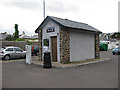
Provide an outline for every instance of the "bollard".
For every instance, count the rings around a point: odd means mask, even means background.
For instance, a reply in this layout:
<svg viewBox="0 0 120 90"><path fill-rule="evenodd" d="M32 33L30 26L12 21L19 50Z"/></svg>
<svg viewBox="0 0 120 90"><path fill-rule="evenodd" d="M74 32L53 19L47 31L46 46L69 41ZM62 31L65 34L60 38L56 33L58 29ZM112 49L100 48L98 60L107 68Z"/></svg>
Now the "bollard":
<svg viewBox="0 0 120 90"><path fill-rule="evenodd" d="M31 45L26 45L26 64L31 64Z"/></svg>

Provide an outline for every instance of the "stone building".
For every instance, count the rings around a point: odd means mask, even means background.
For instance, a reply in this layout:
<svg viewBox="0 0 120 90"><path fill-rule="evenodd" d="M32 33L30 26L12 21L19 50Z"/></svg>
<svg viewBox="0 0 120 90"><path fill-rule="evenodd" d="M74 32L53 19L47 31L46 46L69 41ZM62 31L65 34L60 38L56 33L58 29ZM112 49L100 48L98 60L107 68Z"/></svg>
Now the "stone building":
<svg viewBox="0 0 120 90"><path fill-rule="evenodd" d="M39 48L40 46L39 55L39 59L42 60L43 60L43 56L45 51L43 47L47 46L49 51L50 53L51 51L51 58L52 62L66 63L83 60L98 58L100 57L99 46L99 34L102 33L102 32L87 24L79 22L72 21L67 19L63 19L55 17L47 16L37 29L36 28L35 32L38 33L39 39Z"/></svg>

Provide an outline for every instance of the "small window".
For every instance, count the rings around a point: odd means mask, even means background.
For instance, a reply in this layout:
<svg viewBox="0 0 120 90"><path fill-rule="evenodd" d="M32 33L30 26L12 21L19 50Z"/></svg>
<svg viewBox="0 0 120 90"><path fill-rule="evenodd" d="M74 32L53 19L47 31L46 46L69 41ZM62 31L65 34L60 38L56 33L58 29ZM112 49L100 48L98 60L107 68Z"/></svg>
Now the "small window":
<svg viewBox="0 0 120 90"><path fill-rule="evenodd" d="M49 46L49 39L44 39L44 46Z"/></svg>
<svg viewBox="0 0 120 90"><path fill-rule="evenodd" d="M4 51L13 51L13 48L9 48Z"/></svg>

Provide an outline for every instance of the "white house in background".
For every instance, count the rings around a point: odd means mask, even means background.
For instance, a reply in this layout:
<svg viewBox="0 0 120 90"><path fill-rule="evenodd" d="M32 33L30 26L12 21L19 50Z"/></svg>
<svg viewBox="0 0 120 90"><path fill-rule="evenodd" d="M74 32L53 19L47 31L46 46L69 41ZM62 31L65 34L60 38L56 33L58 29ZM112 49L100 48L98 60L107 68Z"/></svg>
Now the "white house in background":
<svg viewBox="0 0 120 90"><path fill-rule="evenodd" d="M19 34L19 38L23 38L27 36L23 30L23 32L20 36Z"/></svg>
<svg viewBox="0 0 120 90"><path fill-rule="evenodd" d="M6 33L8 32L3 32L5 33L0 33L0 40L4 40L9 34Z"/></svg>
<svg viewBox="0 0 120 90"><path fill-rule="evenodd" d="M38 42L38 35L28 36L26 35L24 31L23 32L19 37L19 38L23 38L23 39L33 42L31 41Z"/></svg>
<svg viewBox="0 0 120 90"><path fill-rule="evenodd" d="M68 63L70 62L84 60L98 58L100 57L99 46L99 34L102 32L89 25L84 23L72 21L67 19L63 19L55 17L47 16L37 29L34 31L39 34L38 35L40 48L39 53L40 60L43 60L43 53L45 52L43 48L44 46L48 46L49 50L50 53L51 51L51 59L53 62Z"/></svg>
<svg viewBox="0 0 120 90"><path fill-rule="evenodd" d="M32 42L35 41L33 42L38 42L38 35L35 35L31 36L25 36L24 39Z"/></svg>

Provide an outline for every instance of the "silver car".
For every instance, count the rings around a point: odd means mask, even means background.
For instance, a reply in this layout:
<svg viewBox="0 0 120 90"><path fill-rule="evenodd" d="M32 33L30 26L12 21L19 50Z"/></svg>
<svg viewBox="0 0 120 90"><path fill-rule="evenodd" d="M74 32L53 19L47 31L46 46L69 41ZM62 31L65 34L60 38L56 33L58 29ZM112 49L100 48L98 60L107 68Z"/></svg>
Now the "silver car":
<svg viewBox="0 0 120 90"><path fill-rule="evenodd" d="M26 56L26 51L24 51L18 47L10 46L9 47L5 47L0 49L0 58L7 60L15 58L25 58Z"/></svg>

